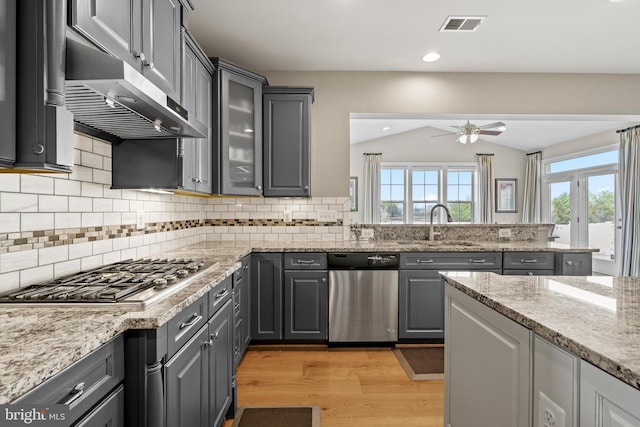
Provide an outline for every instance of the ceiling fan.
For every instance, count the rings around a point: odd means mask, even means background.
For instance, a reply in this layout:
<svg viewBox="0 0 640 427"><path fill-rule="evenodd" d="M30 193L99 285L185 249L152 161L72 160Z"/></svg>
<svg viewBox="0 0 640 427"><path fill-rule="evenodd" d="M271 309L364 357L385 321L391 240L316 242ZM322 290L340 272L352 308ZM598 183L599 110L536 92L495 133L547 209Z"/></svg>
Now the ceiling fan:
<svg viewBox="0 0 640 427"><path fill-rule="evenodd" d="M485 125L478 126L467 121L465 125L461 126L451 126L454 128L459 129L455 132L434 136L452 135L453 134L460 135L457 139L457 141L463 144L477 142L479 135L490 135L495 136L499 135L506 130L506 125L502 122L496 122ZM489 130L494 129L496 130Z"/></svg>

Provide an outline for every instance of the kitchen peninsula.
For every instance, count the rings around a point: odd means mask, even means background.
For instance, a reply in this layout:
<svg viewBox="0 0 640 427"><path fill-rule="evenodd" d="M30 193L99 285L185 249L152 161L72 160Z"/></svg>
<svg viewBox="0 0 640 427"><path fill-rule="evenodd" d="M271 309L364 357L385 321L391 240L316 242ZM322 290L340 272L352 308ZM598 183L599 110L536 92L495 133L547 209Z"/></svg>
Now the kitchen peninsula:
<svg viewBox="0 0 640 427"><path fill-rule="evenodd" d="M545 425L589 426L604 425L638 425L640 418L637 402L640 397L640 326L638 314L640 307L640 282L637 278L589 277L534 277L530 276L510 277L487 273L445 272L445 340L448 345L445 366L445 424L456 427L475 426Z"/></svg>

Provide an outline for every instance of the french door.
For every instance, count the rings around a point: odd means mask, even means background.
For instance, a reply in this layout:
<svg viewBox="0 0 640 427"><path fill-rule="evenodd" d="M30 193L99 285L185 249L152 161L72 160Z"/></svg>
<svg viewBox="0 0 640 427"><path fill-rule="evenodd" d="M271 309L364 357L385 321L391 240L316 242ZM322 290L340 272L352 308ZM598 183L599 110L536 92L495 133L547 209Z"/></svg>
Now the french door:
<svg viewBox="0 0 640 427"><path fill-rule="evenodd" d="M543 220L557 225L553 233L557 237L556 242L581 247L597 248L598 252L593 253L593 272L601 274L618 275L618 264L616 254L619 250L621 220L618 207L617 182L617 169L611 166L576 170L566 173L560 173L547 176L546 183L543 187Z"/></svg>

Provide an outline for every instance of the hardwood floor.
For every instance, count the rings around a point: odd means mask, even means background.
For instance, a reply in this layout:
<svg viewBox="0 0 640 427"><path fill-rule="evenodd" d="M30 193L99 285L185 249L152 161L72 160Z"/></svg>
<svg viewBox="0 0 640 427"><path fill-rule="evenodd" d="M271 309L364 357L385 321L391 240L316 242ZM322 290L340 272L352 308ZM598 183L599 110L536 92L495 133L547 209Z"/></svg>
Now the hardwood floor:
<svg viewBox="0 0 640 427"><path fill-rule="evenodd" d="M405 427L412 426L419 427L443 426L443 406L444 384L443 380L427 381L410 381L390 349L255 350L249 349L237 371L238 393L238 406L283 405L318 405L321 409L321 427L361 427L384 426ZM231 427L233 420L228 420L223 427Z"/></svg>

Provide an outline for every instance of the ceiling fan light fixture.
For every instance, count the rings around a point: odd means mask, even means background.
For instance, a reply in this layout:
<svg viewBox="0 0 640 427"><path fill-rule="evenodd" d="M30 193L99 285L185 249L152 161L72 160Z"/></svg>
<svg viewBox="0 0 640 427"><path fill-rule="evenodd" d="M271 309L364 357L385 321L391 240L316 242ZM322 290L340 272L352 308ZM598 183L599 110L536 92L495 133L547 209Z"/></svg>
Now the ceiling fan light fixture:
<svg viewBox="0 0 640 427"><path fill-rule="evenodd" d="M430 52L423 56L422 61L429 63L435 62L439 60L440 58L440 54L436 52Z"/></svg>
<svg viewBox="0 0 640 427"><path fill-rule="evenodd" d="M472 134L464 134L460 135L457 141L463 144L472 143L470 144L475 143L478 139L478 135L474 133L470 133Z"/></svg>

